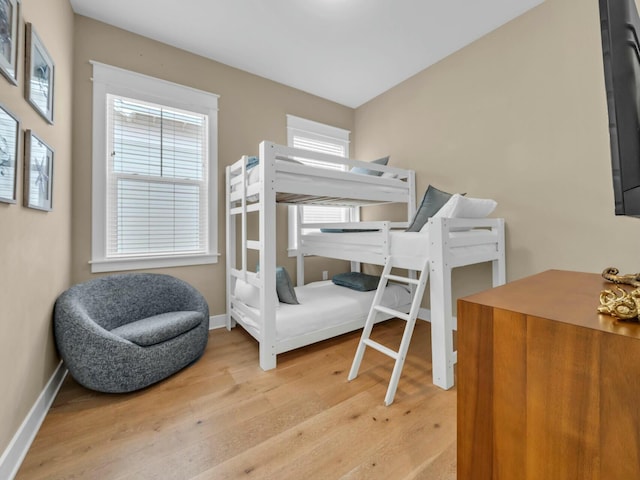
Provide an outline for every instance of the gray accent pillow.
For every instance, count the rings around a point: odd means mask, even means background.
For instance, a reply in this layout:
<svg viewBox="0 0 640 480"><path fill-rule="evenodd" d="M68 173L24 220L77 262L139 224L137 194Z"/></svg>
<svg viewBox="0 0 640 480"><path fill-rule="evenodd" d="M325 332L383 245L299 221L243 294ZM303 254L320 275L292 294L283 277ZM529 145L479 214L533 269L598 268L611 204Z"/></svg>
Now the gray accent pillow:
<svg viewBox="0 0 640 480"><path fill-rule="evenodd" d="M258 165L259 161L259 158L255 156L249 156L247 159L246 170L249 170L254 167Z"/></svg>
<svg viewBox="0 0 640 480"><path fill-rule="evenodd" d="M437 213L452 196L452 194L442 191L429 184L421 203L416 212L412 221L411 225L407 228L406 232L419 232L426 223L428 219Z"/></svg>
<svg viewBox="0 0 640 480"><path fill-rule="evenodd" d="M359 291L369 291L377 289L380 278L379 276L370 275L359 272L345 272L333 276L332 280L334 284Z"/></svg>
<svg viewBox="0 0 640 480"><path fill-rule="evenodd" d="M202 313L195 311L174 311L148 317L121 326L111 330L111 333L144 347L158 344L174 338L200 325L204 319Z"/></svg>
<svg viewBox="0 0 640 480"><path fill-rule="evenodd" d="M383 172L379 171L372 170L361 167L353 167L350 172L356 173L377 176L381 176ZM387 156L382 158L375 160L369 163L374 163L387 166L390 157Z"/></svg>
<svg viewBox="0 0 640 480"><path fill-rule="evenodd" d="M276 266L276 289L278 298L281 303L294 304L299 304L291 279L285 268L281 266ZM260 265L259 262L256 266L256 272L260 272Z"/></svg>
<svg viewBox="0 0 640 480"><path fill-rule="evenodd" d="M284 267L276 267L276 289L279 300L281 303L292 304L299 304L291 279L287 271Z"/></svg>

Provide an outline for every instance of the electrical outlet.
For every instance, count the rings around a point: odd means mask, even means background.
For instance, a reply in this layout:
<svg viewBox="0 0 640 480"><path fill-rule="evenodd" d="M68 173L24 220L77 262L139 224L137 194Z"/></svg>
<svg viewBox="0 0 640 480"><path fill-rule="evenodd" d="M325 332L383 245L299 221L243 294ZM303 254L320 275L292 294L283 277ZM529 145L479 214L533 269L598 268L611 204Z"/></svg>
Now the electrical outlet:
<svg viewBox="0 0 640 480"><path fill-rule="evenodd" d="M322 279L324 280L328 280L328 271L323 271L322 274Z"/></svg>

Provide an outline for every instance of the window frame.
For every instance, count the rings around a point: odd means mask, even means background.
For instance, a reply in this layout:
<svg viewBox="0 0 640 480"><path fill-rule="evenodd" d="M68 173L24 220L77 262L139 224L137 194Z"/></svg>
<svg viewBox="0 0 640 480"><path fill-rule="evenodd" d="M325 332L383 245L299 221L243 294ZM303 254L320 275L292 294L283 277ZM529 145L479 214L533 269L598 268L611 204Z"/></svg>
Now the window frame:
<svg viewBox="0 0 640 480"><path fill-rule="evenodd" d="M349 158L350 154L350 142L349 137L351 132L348 130L299 117L293 115L287 114L287 146L293 146L294 135L302 133L307 138L320 140L325 139L334 143L344 146L345 154L345 158ZM297 227L302 206L292 205L288 207L288 257L298 256L298 239L297 235L298 231ZM334 208L344 208L347 213L348 221L359 221L359 208L355 207L331 207Z"/></svg>
<svg viewBox="0 0 640 480"><path fill-rule="evenodd" d="M218 126L218 95L97 62L91 61L93 69L93 99L92 196L92 244L90 265L92 273L210 264L217 263L219 255L217 237L218 224L217 220L218 210L217 172L218 158L217 138ZM108 209L107 186L107 175L109 163L109 155L107 151L108 114L107 99L108 94L130 98L203 114L208 117L208 183L206 219L208 223L206 253L176 253L156 255L128 255L124 257L109 257L107 251L107 237L108 233L107 218Z"/></svg>

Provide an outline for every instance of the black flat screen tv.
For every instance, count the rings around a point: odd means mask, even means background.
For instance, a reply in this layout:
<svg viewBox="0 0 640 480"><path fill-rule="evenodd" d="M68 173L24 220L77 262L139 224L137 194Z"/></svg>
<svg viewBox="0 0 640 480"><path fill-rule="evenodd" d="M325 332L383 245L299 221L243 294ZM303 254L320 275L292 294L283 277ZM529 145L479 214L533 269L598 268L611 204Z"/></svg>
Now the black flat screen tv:
<svg viewBox="0 0 640 480"><path fill-rule="evenodd" d="M599 0L603 59L608 110L612 171L616 215L640 216L640 43L637 36L640 31L640 20L635 0Z"/></svg>

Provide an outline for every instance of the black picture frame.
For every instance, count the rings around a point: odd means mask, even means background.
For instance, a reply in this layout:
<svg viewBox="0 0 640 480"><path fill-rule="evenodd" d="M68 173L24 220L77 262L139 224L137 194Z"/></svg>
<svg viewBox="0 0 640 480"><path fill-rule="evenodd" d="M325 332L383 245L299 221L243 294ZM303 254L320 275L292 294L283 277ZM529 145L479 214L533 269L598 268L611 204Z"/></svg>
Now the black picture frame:
<svg viewBox="0 0 640 480"><path fill-rule="evenodd" d="M16 203L16 191L18 171L19 155L20 122L18 118L0 104L0 202L14 204Z"/></svg>
<svg viewBox="0 0 640 480"><path fill-rule="evenodd" d="M54 88L55 66L53 61L47 50L37 34L31 23L26 23L25 83L25 96L27 100L40 115L49 123L53 125L54 113Z"/></svg>
<svg viewBox="0 0 640 480"><path fill-rule="evenodd" d="M0 0L0 72L12 85L17 85L17 81L19 44L20 12L20 0Z"/></svg>
<svg viewBox="0 0 640 480"><path fill-rule="evenodd" d="M51 211L53 207L52 197L53 196L54 151L49 146L30 130L25 130L25 145L24 149L25 153L24 164L24 205L29 208L45 211Z"/></svg>

